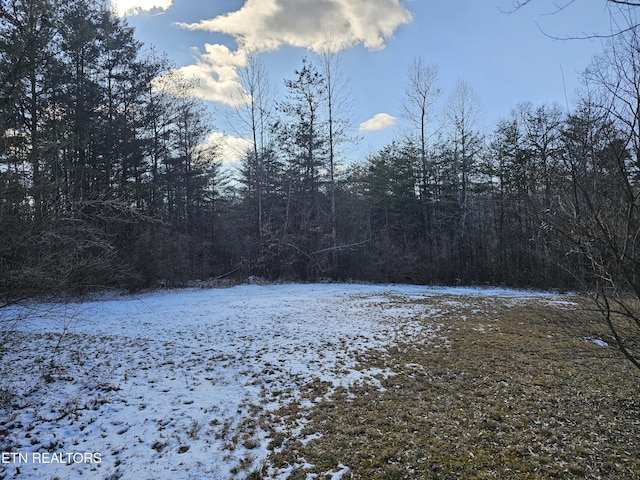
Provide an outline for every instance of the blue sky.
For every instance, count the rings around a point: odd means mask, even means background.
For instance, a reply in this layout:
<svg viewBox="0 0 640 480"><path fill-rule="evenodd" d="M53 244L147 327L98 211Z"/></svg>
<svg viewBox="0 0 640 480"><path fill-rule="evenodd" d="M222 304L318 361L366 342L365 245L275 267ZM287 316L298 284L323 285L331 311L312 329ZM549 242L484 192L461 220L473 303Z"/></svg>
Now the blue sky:
<svg viewBox="0 0 640 480"><path fill-rule="evenodd" d="M442 93L433 113L436 118L446 107L449 96L460 79L465 81L477 95L481 106L480 127L488 132L520 102L531 101L534 105L557 103L564 108L574 102L581 74L594 56L603 50L603 40L560 40L552 37L577 37L610 31L610 16L604 0L532 0L530 4L513 13L513 0L120 0L111 2L135 29L140 40L166 54L187 75L201 79L198 95L210 102L218 134L214 137L225 142L228 160L246 145L227 120L229 93L237 84L237 70L245 64L247 51L257 56L268 70L271 84L282 94L284 78L292 78L304 55L313 60L313 50L328 34L342 45L342 69L354 100L350 116L354 131L363 139L349 155L361 157L380 148L409 129L410 123L402 118L402 103L409 67L416 57L437 68Z"/></svg>

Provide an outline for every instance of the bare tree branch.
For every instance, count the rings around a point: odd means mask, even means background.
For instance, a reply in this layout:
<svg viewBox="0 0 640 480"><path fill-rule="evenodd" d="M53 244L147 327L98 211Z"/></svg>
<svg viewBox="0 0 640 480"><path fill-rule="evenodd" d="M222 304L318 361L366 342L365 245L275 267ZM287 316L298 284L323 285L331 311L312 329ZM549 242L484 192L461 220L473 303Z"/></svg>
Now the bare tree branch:
<svg viewBox="0 0 640 480"><path fill-rule="evenodd" d="M640 6L640 2L635 2L620 0L607 0L611 3L622 5L630 6L635 7Z"/></svg>
<svg viewBox="0 0 640 480"><path fill-rule="evenodd" d="M550 38L556 40L583 40L606 39L611 39L624 34L638 27L638 23L629 14L629 12L624 13L620 8L625 7L633 8L640 7L640 2L625 0L605 0L605 4L616 5L627 21L628 25L620 27L615 20L612 11L611 16L612 22L616 24L610 33L585 33L581 35L572 35L560 36L550 34L543 29L538 22L534 22L541 33ZM502 13L512 14L530 4L534 4L534 0L512 0L513 8L509 10L498 8ZM567 9L577 1L575 0L567 0L565 4L553 3L555 10L542 14L543 16L555 15Z"/></svg>

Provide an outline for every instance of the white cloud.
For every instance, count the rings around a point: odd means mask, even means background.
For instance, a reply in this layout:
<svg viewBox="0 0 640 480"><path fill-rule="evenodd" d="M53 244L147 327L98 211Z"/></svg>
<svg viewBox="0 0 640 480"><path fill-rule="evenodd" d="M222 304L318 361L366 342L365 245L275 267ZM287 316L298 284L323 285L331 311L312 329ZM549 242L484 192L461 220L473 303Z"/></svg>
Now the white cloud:
<svg viewBox="0 0 640 480"><path fill-rule="evenodd" d="M183 78L196 80L195 88L190 93L200 98L230 106L236 106L243 103L247 97L241 94L242 90L238 69L246 65L247 57L244 51L233 52L223 45L215 45L205 44L205 53L199 53L197 64L182 67L176 70Z"/></svg>
<svg viewBox="0 0 640 480"><path fill-rule="evenodd" d="M166 10L172 6L172 0L111 0L111 7L114 13L119 16L131 15L135 15L145 11L151 11L157 9Z"/></svg>
<svg viewBox="0 0 640 480"><path fill-rule="evenodd" d="M226 164L232 164L237 162L246 154L247 150L251 148L253 144L250 140L229 135L219 132L215 132L208 137L207 144L215 146L218 150L220 159Z"/></svg>
<svg viewBox="0 0 640 480"><path fill-rule="evenodd" d="M397 121L397 118L389 114L385 113L378 113L368 120L360 124L359 129L360 132L380 131L395 125Z"/></svg>
<svg viewBox="0 0 640 480"><path fill-rule="evenodd" d="M227 34L233 36L241 48L251 51L265 51L274 50L284 45L319 50L329 37L339 50L360 44L370 49L382 49L386 39L390 38L398 27L411 21L413 15L397 0L247 0L239 10L207 20L189 24L180 24L186 28Z"/></svg>
<svg viewBox="0 0 640 480"><path fill-rule="evenodd" d="M211 19L189 24L184 23L178 24L183 28L226 34L234 38L239 48L235 53L220 45L207 45L205 53L200 55L196 64L181 69L185 75L199 78L200 84L197 93L199 97L233 106L241 102L237 95L239 84L237 69L245 65L247 53L273 51L283 46L291 46L319 51L329 40L333 49L340 50L362 44L372 50L384 48L385 41L392 37L397 28L412 21L412 14L397 0L247 0L240 9Z"/></svg>

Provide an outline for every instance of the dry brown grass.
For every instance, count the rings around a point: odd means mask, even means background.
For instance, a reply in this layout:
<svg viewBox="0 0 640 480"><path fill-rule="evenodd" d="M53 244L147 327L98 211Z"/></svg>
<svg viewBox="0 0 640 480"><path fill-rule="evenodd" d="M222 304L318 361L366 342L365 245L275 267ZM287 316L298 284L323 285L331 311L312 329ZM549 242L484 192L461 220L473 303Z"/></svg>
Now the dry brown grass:
<svg viewBox="0 0 640 480"><path fill-rule="evenodd" d="M370 367L389 368L397 374L381 380L383 389L371 384L339 390L304 413L303 435L319 434L319 438L306 442L283 439L282 433L273 433L273 452L269 460L273 466L298 465L289 478L305 479L308 475L340 470L340 464L350 467L344 479L494 478L507 479L580 478L640 479L640 373L613 348L598 346L584 338L601 334L595 316L578 306L552 305L539 301L488 300L479 298L449 299L442 297L423 300L425 311L446 305L448 312L438 319L449 342L428 340L397 344L385 352L367 352L360 361ZM293 405L278 414L293 425L302 415ZM322 386L315 385L308 398L316 398Z"/></svg>

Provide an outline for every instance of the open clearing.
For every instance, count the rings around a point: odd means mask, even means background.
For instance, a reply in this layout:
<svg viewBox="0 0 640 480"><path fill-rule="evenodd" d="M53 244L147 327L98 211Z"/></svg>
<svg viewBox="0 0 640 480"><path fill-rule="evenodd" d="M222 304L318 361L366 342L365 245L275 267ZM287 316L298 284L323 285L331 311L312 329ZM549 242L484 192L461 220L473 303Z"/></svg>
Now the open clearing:
<svg viewBox="0 0 640 480"><path fill-rule="evenodd" d="M126 479L445 478L640 478L640 375L614 348L579 298L545 293L509 290L325 284L321 285L247 285L224 289L168 291L79 303L41 304L0 313L6 322L17 315L24 320L3 334L0 386L0 450L0 479Z"/></svg>

